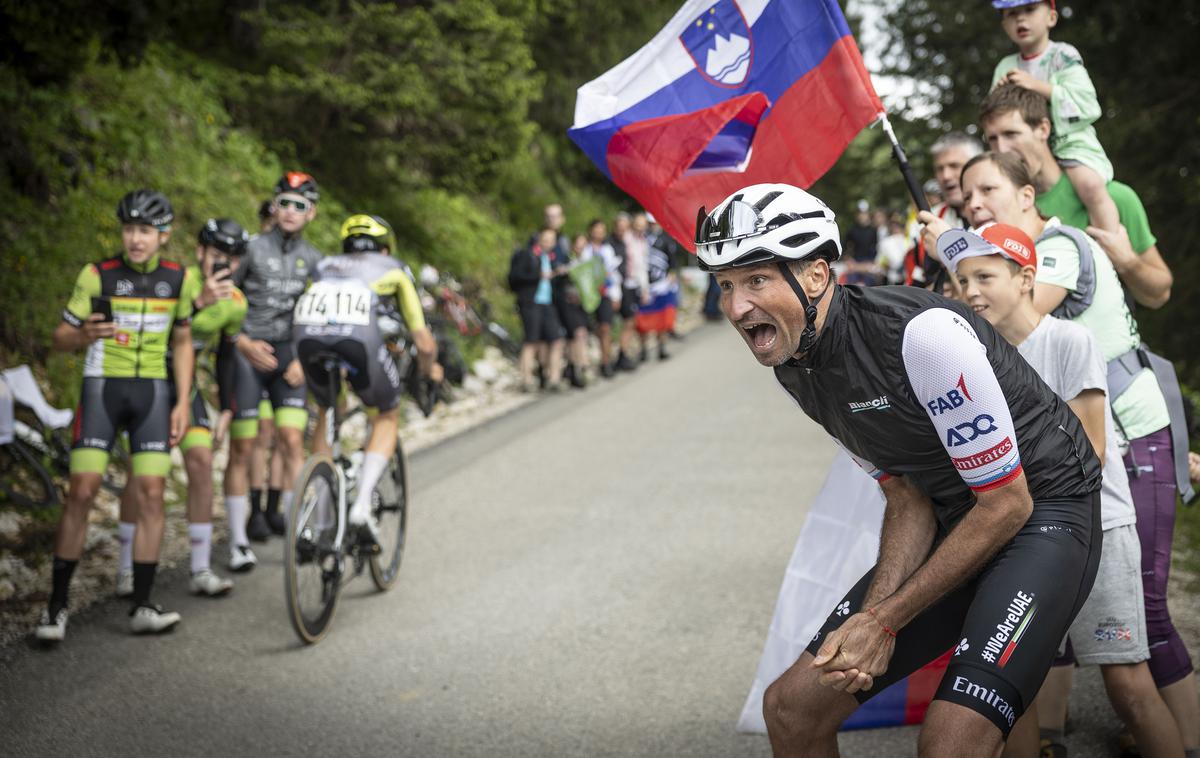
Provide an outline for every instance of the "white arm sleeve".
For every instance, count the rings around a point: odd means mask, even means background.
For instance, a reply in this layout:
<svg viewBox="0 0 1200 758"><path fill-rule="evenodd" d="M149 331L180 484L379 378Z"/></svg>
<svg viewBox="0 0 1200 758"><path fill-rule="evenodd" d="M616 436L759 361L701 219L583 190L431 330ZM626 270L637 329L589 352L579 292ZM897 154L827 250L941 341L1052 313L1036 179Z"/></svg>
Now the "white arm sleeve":
<svg viewBox="0 0 1200 758"><path fill-rule="evenodd" d="M1008 405L986 354L986 350L969 322L948 309L932 308L919 314L908 323L903 337L902 354L909 381L918 401L922 403L953 464L966 484L974 491L979 492L1003 486L1019 476L1022 470L1015 431Z"/></svg>

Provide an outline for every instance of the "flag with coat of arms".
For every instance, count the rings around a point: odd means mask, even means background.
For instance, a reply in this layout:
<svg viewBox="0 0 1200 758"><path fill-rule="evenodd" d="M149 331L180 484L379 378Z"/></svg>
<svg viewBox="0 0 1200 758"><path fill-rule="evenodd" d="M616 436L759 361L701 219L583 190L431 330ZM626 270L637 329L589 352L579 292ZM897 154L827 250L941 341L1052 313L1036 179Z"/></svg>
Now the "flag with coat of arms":
<svg viewBox="0 0 1200 758"><path fill-rule="evenodd" d="M841 10L835 0L689 0L650 42L617 66L578 89L574 124L568 134L607 176L657 217L666 231L691 249L697 209L702 205L710 208L740 187L761 182L785 182L807 188L830 168L857 133L884 111Z"/></svg>

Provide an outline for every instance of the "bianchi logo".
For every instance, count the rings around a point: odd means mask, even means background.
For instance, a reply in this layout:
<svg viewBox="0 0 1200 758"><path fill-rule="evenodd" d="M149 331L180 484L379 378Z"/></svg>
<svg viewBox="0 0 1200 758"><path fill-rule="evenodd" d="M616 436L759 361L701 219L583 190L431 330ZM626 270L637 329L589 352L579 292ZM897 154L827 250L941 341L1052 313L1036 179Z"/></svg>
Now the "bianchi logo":
<svg viewBox="0 0 1200 758"><path fill-rule="evenodd" d="M848 402L849 410L853 413L858 413L863 411L878 410L886 410L890 408L890 401L886 395L882 395L872 400L864 402Z"/></svg>
<svg viewBox="0 0 1200 758"><path fill-rule="evenodd" d="M956 676L952 688L954 692L962 693L983 702L996 709L1006 721L1011 728L1014 724L1016 718L1015 709L994 690L975 683L962 676Z"/></svg>
<svg viewBox="0 0 1200 758"><path fill-rule="evenodd" d="M994 663L1000 668L1005 667L1036 615L1037 607L1033 595L1018 591L1008 606L1006 616L996 627L996 632L988 638L981 653L981 657L985 662Z"/></svg>

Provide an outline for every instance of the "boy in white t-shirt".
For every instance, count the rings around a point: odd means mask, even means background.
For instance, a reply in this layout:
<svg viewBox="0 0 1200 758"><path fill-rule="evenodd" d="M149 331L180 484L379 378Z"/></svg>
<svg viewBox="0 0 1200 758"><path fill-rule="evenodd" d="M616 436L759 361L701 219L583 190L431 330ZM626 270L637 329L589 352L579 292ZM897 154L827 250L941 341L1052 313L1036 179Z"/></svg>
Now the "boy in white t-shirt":
<svg viewBox="0 0 1200 758"><path fill-rule="evenodd" d="M1002 27L1020 52L1004 57L995 67L991 86L1008 83L1036 92L1049 100L1053 134L1050 148L1086 208L1091 224L1118 234L1120 225L1119 214L1106 186L1114 177L1113 168L1100 142L1093 125L1102 114L1095 89L1077 49L1070 44L1050 40L1049 33L1057 25L1058 15L1054 0L993 0L992 6L1000 11Z"/></svg>
<svg viewBox="0 0 1200 758"><path fill-rule="evenodd" d="M1094 588L1068 632L1076 660L1082 665L1100 665L1110 701L1132 733L1143 756L1182 755L1182 742L1172 715L1159 694L1150 673L1140 566L1140 545L1135 527L1136 515L1126 473L1117 446L1115 423L1107 400L1106 366L1098 345L1086 326L1040 314L1032 301L1038 262L1032 240L1019 228L989 222L975 231L947 230L937 240L938 253L962 288L964 301L994 326L1020 353L1052 390L1065 400L1080 419L1103 464L1102 504L1103 552ZM1035 703L1045 745L1042 755L1066 756L1062 734L1071 679L1070 666L1053 667Z"/></svg>

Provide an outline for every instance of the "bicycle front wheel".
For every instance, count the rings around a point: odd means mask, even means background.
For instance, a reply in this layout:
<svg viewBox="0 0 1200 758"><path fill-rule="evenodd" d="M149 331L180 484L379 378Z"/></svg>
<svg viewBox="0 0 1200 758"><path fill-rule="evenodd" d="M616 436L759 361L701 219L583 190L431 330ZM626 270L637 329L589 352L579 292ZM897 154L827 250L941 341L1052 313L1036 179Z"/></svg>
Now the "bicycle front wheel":
<svg viewBox="0 0 1200 758"><path fill-rule="evenodd" d="M51 475L40 462L35 452L20 439L13 439L10 443L0 446L0 496L17 507L29 509L39 509L58 503L58 498Z"/></svg>
<svg viewBox="0 0 1200 758"><path fill-rule="evenodd" d="M400 441L398 439L395 451L373 494L373 510L379 529L380 552L369 559L371 577L378 590L386 591L392 587L398 577L406 536L406 527L410 488L408 476L407 461Z"/></svg>
<svg viewBox="0 0 1200 758"><path fill-rule="evenodd" d="M336 610L344 561L341 547L336 541L340 517L338 498L339 472L329 456L310 456L297 481L296 494L289 514L284 556L285 570L284 574L285 592L290 621L299 638L308 645L319 642L325 635Z"/></svg>

